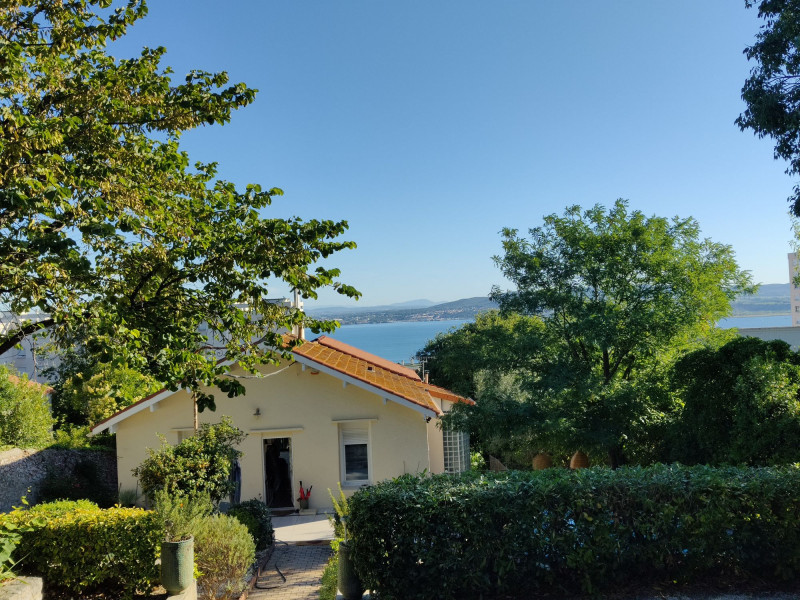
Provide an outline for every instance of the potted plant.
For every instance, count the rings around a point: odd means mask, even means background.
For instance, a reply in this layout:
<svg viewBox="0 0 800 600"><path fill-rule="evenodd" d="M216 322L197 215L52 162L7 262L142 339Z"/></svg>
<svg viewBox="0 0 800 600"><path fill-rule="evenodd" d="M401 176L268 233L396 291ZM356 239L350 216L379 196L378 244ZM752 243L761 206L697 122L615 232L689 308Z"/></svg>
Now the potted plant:
<svg viewBox="0 0 800 600"><path fill-rule="evenodd" d="M344 539L339 543L338 552L338 569L337 580L338 588L345 600L358 600L362 598L364 591L364 586L355 570L351 554L351 549L347 537L347 516L341 516L341 521L344 533Z"/></svg>
<svg viewBox="0 0 800 600"><path fill-rule="evenodd" d="M180 593L189 587L194 581L194 539L192 534L197 521L211 514L212 506L209 496L172 496L165 490L159 490L154 497L155 509L162 523L164 539L161 545L161 584L172 595Z"/></svg>
<svg viewBox="0 0 800 600"><path fill-rule="evenodd" d="M309 500L311 492L313 485L308 487L307 489L304 489L302 480L300 483L300 487L299 491L300 495L297 499L300 509L304 510L309 508Z"/></svg>

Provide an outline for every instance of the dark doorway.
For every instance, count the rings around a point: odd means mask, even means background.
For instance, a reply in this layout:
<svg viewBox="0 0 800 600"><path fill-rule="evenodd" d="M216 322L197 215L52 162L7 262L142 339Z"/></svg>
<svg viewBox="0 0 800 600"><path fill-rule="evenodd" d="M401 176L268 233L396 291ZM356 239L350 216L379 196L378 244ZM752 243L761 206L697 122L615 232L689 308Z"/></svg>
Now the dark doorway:
<svg viewBox="0 0 800 600"><path fill-rule="evenodd" d="M294 507L291 480L291 438L270 438L264 440L265 472L265 502L269 508L283 508Z"/></svg>

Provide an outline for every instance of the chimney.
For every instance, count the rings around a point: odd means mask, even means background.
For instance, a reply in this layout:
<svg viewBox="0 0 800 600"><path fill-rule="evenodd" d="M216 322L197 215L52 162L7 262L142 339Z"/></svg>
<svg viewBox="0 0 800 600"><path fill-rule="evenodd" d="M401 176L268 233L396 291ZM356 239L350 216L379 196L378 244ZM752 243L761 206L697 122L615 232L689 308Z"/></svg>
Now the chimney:
<svg viewBox="0 0 800 600"><path fill-rule="evenodd" d="M429 373L426 372L424 375L424 383L427 384L429 383Z"/></svg>

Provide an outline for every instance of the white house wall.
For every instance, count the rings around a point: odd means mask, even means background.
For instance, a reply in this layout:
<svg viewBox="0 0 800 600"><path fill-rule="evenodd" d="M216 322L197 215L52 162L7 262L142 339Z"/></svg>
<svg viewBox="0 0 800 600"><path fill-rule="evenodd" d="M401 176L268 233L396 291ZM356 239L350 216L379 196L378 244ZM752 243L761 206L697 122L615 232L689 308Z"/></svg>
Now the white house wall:
<svg viewBox="0 0 800 600"><path fill-rule="evenodd" d="M261 379L244 379L246 395L231 399L219 392L215 393L217 410L200 413L200 423L217 423L224 414L233 418L234 424L249 435L239 448L245 453L240 462L242 473L241 500L264 497L263 438L288 436L292 441L292 492L296 499L298 482L314 486L310 501L310 508L326 509L331 507L328 489L335 491L340 480L339 422L353 420L370 424L371 477L374 482L404 474L424 471L442 472L441 433L418 412L350 384L346 386L336 377L294 364L272 376ZM161 445L157 434L162 433L170 444L178 443L180 435L191 435L192 405L188 392L180 391L156 404L153 410L147 409L131 415L116 425L119 481L123 489L136 488L136 480L130 472L146 458L148 449ZM266 375L287 367L285 362L281 367L264 369ZM434 459L429 459L429 443L433 446ZM246 374L236 366L233 374ZM260 416L253 416L258 409Z"/></svg>

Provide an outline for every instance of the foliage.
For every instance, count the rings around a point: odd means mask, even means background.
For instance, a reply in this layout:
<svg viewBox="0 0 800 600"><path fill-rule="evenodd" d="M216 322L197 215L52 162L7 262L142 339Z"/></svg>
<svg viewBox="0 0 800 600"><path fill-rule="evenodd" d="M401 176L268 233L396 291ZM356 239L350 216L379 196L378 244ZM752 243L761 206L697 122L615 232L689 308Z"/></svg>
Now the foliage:
<svg viewBox="0 0 800 600"><path fill-rule="evenodd" d="M133 474L138 478L143 492L149 498L153 498L156 490L165 489L173 496L207 493L215 505L234 491L235 486L230 477L233 463L243 454L235 448L247 435L234 426L230 418L223 416L219 424L203 424L196 434L173 446L162 439L162 445L158 450L148 449L148 458L138 467L133 470Z"/></svg>
<svg viewBox="0 0 800 600"><path fill-rule="evenodd" d="M141 399L160 390L163 386L153 378L122 365L82 361L79 370L67 370L73 363L64 363L57 369L58 381L54 386L53 402L54 413L71 423L92 426Z"/></svg>
<svg viewBox="0 0 800 600"><path fill-rule="evenodd" d="M702 349L688 354L676 363L673 375L673 385L684 406L671 438L671 458L689 464L736 464L765 465L796 462L800 461L800 448L796 442L800 437L800 356L783 341L764 341L750 337L736 339L718 349Z"/></svg>
<svg viewBox="0 0 800 600"><path fill-rule="evenodd" d="M50 502L60 500L77 500L86 499L104 508L109 508L115 504L117 493L101 476L96 462L88 458L77 462L70 473L49 470L45 478L41 481L38 492L38 499L43 502Z"/></svg>
<svg viewBox="0 0 800 600"><path fill-rule="evenodd" d="M333 539L332 544L333 552L323 571L320 584L319 595L320 600L335 600L337 596L338 586L338 541Z"/></svg>
<svg viewBox="0 0 800 600"><path fill-rule="evenodd" d="M795 0L745 0L748 8L758 4L758 17L764 20L754 44L746 48L744 52L748 59L757 62L742 89L742 97L747 107L736 121L741 130L750 129L760 138L768 136L775 140L774 156L788 161L787 174L796 175L800 172L800 88L800 43L800 4ZM800 186L796 186L793 193L789 198L792 214L800 217Z"/></svg>
<svg viewBox="0 0 800 600"><path fill-rule="evenodd" d="M751 289L750 274L738 270L731 247L699 238L699 225L692 219L646 217L641 211L628 211L627 202L619 199L608 212L601 205L584 211L576 206L568 208L563 216L546 215L543 226L529 230L529 238L521 237L515 229L503 230L504 256L495 259L504 276L517 287L505 293L495 286L491 297L500 303L501 311L539 317L543 326L539 334L541 353L526 357L530 367L521 371L520 386L528 390L530 400L508 410L521 413L514 420L539 448L568 448L607 453L613 467L625 461L625 453L649 426L660 426L666 413L674 409L664 387L665 367L681 349L695 347L708 335L717 319L729 313L731 301L737 294Z"/></svg>
<svg viewBox="0 0 800 600"><path fill-rule="evenodd" d="M115 435L104 432L90 437L90 430L88 425L76 425L62 422L57 424L57 428L54 432L54 441L50 448L77 449L111 451L115 450Z"/></svg>
<svg viewBox="0 0 800 600"><path fill-rule="evenodd" d="M281 280L306 297L316 298L318 288L329 286L347 296L359 296L358 290L337 281L339 270L313 264L355 244L336 240L347 228L345 221L266 218L263 213L282 190L251 184L242 189L217 177L217 164L194 164L178 144L181 133L201 126L227 123L235 109L251 104L257 92L241 83L229 85L227 74L193 70L181 81L172 81L172 70L161 65L165 48L143 48L139 56L117 59L106 49L148 12L145 0L89 0L77 2L11 0L0 13L0 57L5 83L0 89L0 257L0 306L18 315L36 309L49 316L38 322L23 322L2 333L0 354L28 335L45 329L57 347L68 348L76 337L83 339L89 354L148 374L174 389L216 385L231 397L243 392L242 382L222 377L233 361L249 369L289 354L295 341L285 345L279 331L304 324L314 330L332 331L336 323L320 321L268 300L271 282ZM198 393L198 409L214 408L214 396ZM212 347L220 353L196 351Z"/></svg>
<svg viewBox="0 0 800 600"><path fill-rule="evenodd" d="M71 503L61 502L53 505L41 504L30 510L0 516L0 520L32 529L24 533L19 548L22 566L25 570L42 576L48 586L62 587L81 596L88 591L101 588L107 593L119 590L120 594L130 598L137 591L150 590L159 577L155 559L161 536L161 530L155 514L139 509L117 507L103 510L84 502Z"/></svg>
<svg viewBox="0 0 800 600"><path fill-rule="evenodd" d="M22 534L33 530L30 526L21 526L13 522L9 519L4 519L0 515L0 585L5 581L16 578L13 570L19 561L18 557L15 561L12 557L22 538ZM21 511L21 507L13 507L11 514ZM21 500L23 506L27 506L27 501L24 496Z"/></svg>
<svg viewBox="0 0 800 600"><path fill-rule="evenodd" d="M255 545L247 527L234 518L223 514L217 514L201 520L195 530L195 562L201 574L198 583L198 596L210 600L239 598L246 584L244 577L255 560Z"/></svg>
<svg viewBox="0 0 800 600"><path fill-rule="evenodd" d="M800 500L796 492L800 479L800 467L722 469L657 465L651 467L595 468L572 471L565 469L424 477L407 475L361 490L350 499L350 546L360 580L382 598L435 599L546 595L562 596L581 591L598 595L618 584L684 582L710 575L727 578L739 585L749 578L796 578L800 562Z"/></svg>
<svg viewBox="0 0 800 600"><path fill-rule="evenodd" d="M19 377L11 373L6 366L0 364L0 446L9 446L21 448L41 447L51 442L53 421L47 399L43 392L43 386L30 382L26 374Z"/></svg>
<svg viewBox="0 0 800 600"><path fill-rule="evenodd" d="M213 505L207 493L202 493L190 495L173 495L163 488L155 491L152 499L154 511L158 516L164 535L164 541L171 542L183 541L193 536L201 521L213 513Z"/></svg>
<svg viewBox="0 0 800 600"><path fill-rule="evenodd" d="M512 372L536 367L536 359L541 356L547 345L543 323L539 317L514 313L502 314L497 311L489 311L477 315L475 320L451 331L438 334L433 340L428 341L424 348L417 353L418 359L425 360L431 382L467 397L476 398L474 376L477 372L487 370L497 373Z"/></svg>
<svg viewBox="0 0 800 600"><path fill-rule="evenodd" d="M138 487L131 489L123 489L120 487L117 497L117 504L124 507L134 507L138 504L140 497Z"/></svg>
<svg viewBox="0 0 800 600"><path fill-rule="evenodd" d="M332 491L328 489L329 496L331 500L334 511L332 515L328 515L328 519L333 527L334 531L334 538L344 540L347 538L346 524L350 513L348 499L341 487L341 483L338 481L338 497L334 495Z"/></svg>
<svg viewBox="0 0 800 600"><path fill-rule="evenodd" d="M256 545L256 550L263 550L270 546L274 540L274 532L271 512L265 503L259 500L252 499L242 502L228 510L228 515L234 517L244 524L248 529Z"/></svg>

